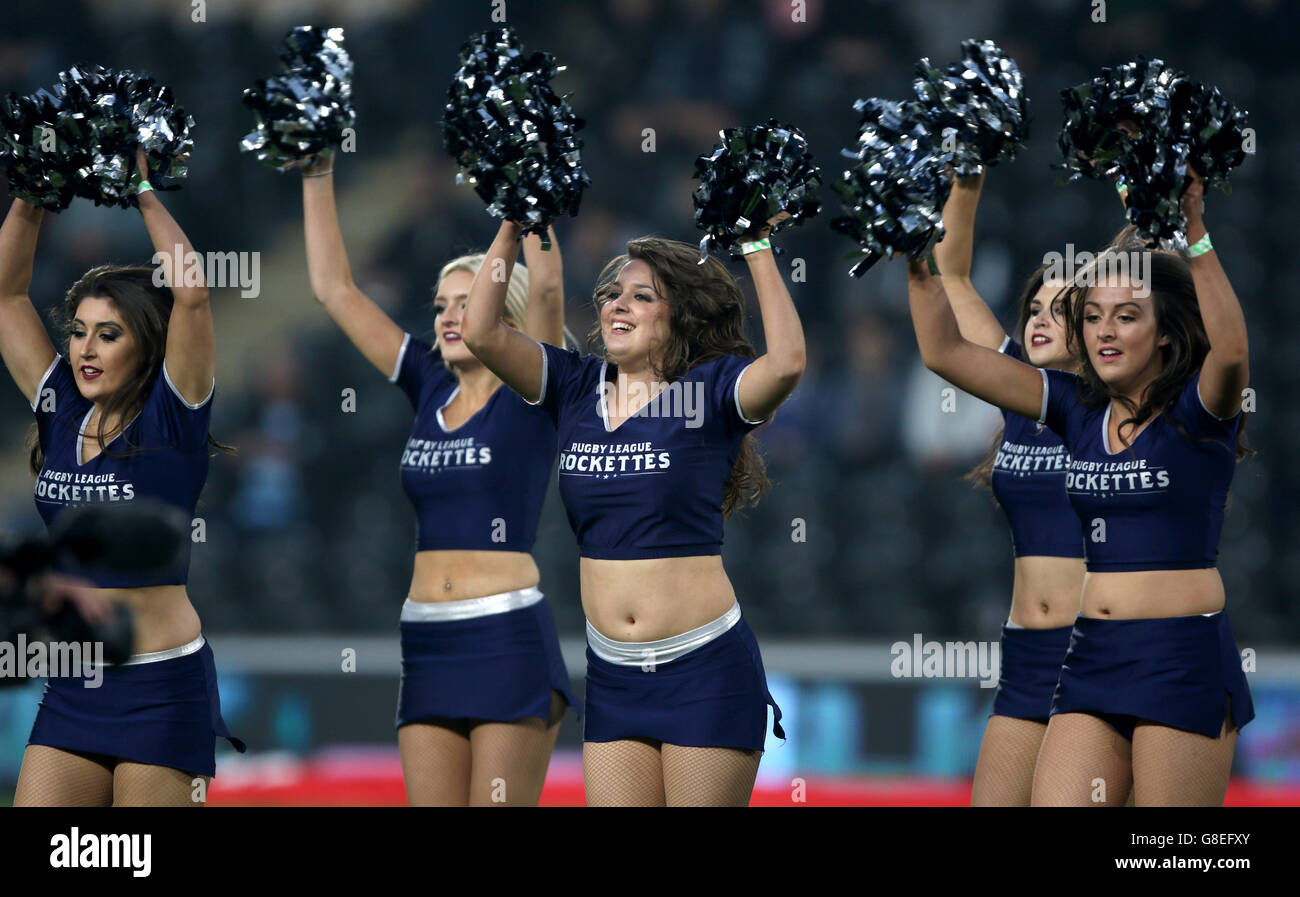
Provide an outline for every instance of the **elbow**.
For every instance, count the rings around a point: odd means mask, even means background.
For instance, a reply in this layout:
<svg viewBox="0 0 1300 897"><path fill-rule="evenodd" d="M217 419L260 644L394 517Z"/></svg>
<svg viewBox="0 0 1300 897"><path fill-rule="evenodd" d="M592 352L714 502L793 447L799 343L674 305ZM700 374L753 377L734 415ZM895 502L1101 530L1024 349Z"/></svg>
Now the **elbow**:
<svg viewBox="0 0 1300 897"><path fill-rule="evenodd" d="M806 368L806 353L801 347L799 350L783 353L778 359L774 359L775 376L784 384L788 384L792 388L799 382Z"/></svg>
<svg viewBox="0 0 1300 897"><path fill-rule="evenodd" d="M1230 341L1225 345L1221 345L1224 341L1214 345L1213 350L1216 357L1226 366L1237 368L1246 368L1249 363L1249 350L1248 341L1243 337L1237 340Z"/></svg>
<svg viewBox="0 0 1300 897"><path fill-rule="evenodd" d="M475 354L489 343L494 328L485 325L481 322L466 314L461 323L461 338L468 349Z"/></svg>
<svg viewBox="0 0 1300 897"><path fill-rule="evenodd" d="M938 351L932 348L928 351L922 347L921 354L921 358L922 362L927 369L945 379L949 379L949 373L948 354L941 351Z"/></svg>
<svg viewBox="0 0 1300 897"><path fill-rule="evenodd" d="M311 284L313 296L318 303L326 307L334 307L342 304L350 293L357 292L355 285L349 281L330 281L312 279Z"/></svg>

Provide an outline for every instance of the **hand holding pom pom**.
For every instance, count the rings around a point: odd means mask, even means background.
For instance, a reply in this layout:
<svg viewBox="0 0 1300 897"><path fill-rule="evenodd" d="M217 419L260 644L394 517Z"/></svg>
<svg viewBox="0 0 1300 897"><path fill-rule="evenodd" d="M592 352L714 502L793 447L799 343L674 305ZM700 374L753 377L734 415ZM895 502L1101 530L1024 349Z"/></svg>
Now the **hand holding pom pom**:
<svg viewBox="0 0 1300 897"><path fill-rule="evenodd" d="M340 28L319 29L313 26L301 26L291 30L284 39L286 49L280 55L285 70L279 75L257 81L243 93L243 103L255 112L257 127L242 139L241 149L254 155L260 161L282 171L310 165L344 143L355 122L355 110L351 103L352 61L342 45L344 31Z"/></svg>
<svg viewBox="0 0 1300 897"><path fill-rule="evenodd" d="M926 107L931 129L937 135L950 130L956 139L951 161L958 175L963 177L980 171L983 166L1013 159L1028 137L1028 102L1023 90L1023 78L1015 62L991 41L966 40L962 42L963 59L946 67L942 73L926 59L919 60L913 86L919 101Z"/></svg>
<svg viewBox="0 0 1300 897"><path fill-rule="evenodd" d="M51 91L42 90L27 98L10 94L0 106L0 160L8 169L11 193L37 206L56 211L67 207L76 195L91 200L97 205L134 206L136 187L131 172L138 148L155 174L153 186L158 190L177 189L176 180L185 176L193 142L189 134L194 120L175 104L170 89L143 75L97 67L73 67L59 74L59 81Z"/></svg>
<svg viewBox="0 0 1300 897"><path fill-rule="evenodd" d="M460 66L449 87L443 126L444 145L462 170L457 180L468 180L494 217L520 223L523 234L539 234L547 247L547 228L558 216L577 215L583 190L591 184L579 158L583 141L576 134L585 125L563 97L556 95L549 82L559 70L550 54L537 52L526 56L513 29L503 28L474 35L459 51Z"/></svg>
<svg viewBox="0 0 1300 897"><path fill-rule="evenodd" d="M1202 196L1205 185L1226 188L1229 171L1245 159L1244 132L1248 125L1247 113L1232 106L1216 89L1190 80L1185 74L1166 67L1162 61L1138 58L1135 62L1103 70L1089 82L1061 91L1066 117L1058 142L1066 161L1060 167L1072 173L1070 177L1119 178L1125 190L1126 216L1147 240L1158 240L1164 248L1181 249L1187 246L1186 232L1190 221L1199 219L1199 202L1189 205L1186 194L1195 187ZM1192 164L1204 175L1204 181L1193 171Z"/></svg>
<svg viewBox="0 0 1300 897"><path fill-rule="evenodd" d="M812 163L812 155L802 132L772 120L766 124L747 129L727 129L721 133L722 141L710 155L697 158L695 177L701 182L693 196L697 228L707 231L700 243L701 263L707 258L710 241L721 251L739 255L739 243L743 240L764 238L788 219L797 225L817 214L821 207L814 191L821 185L820 169Z"/></svg>
<svg viewBox="0 0 1300 897"><path fill-rule="evenodd" d="M831 221L832 229L848 235L861 244L861 260L849 271L852 276L861 276L881 258L903 252L916 258L926 255L943 234L942 210L951 189L951 180L945 172L946 159L923 106L916 102L900 103L873 98L854 104L861 114L857 150L843 150L841 154L857 162L832 186L843 198L844 215Z"/></svg>

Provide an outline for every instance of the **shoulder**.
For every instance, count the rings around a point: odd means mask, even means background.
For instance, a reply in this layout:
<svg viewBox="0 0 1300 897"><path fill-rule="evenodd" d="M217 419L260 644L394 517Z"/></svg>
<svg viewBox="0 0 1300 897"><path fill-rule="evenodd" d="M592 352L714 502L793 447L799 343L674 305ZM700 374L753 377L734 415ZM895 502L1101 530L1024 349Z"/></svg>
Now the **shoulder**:
<svg viewBox="0 0 1300 897"><path fill-rule="evenodd" d="M694 366L684 379L697 381L701 383L708 400L716 410L721 411L730 428L746 432L768 421L766 420L751 420L745 417L740 405L739 386L746 370L757 360L753 357L729 354L720 356Z"/></svg>
<svg viewBox="0 0 1300 897"><path fill-rule="evenodd" d="M757 358L731 354L719 356L697 364L690 368L686 376L692 379L711 381L733 380L740 376L746 368L754 362Z"/></svg>
<svg viewBox="0 0 1300 897"><path fill-rule="evenodd" d="M1171 412L1183 425L1206 435L1230 435L1235 432L1242 418L1242 411L1225 418L1220 418L1212 413L1201 398L1199 386L1201 371L1197 370L1195 374L1189 379L1171 405Z"/></svg>
<svg viewBox="0 0 1300 897"><path fill-rule="evenodd" d="M406 376L438 376L442 374L450 375L442 361L440 352L435 346L407 332L404 336L398 355L394 370L389 377L390 382L398 383Z"/></svg>
<svg viewBox="0 0 1300 897"><path fill-rule="evenodd" d="M63 410L67 399L82 399L75 381L75 375L68 361L62 355L56 354L39 381L31 407L36 414L53 413Z"/></svg>
<svg viewBox="0 0 1300 897"><path fill-rule="evenodd" d="M565 389L598 380L605 365L604 358L590 353L584 354L575 349L563 348L542 342L537 342L544 356L543 387L543 395L547 393L547 384L554 384Z"/></svg>

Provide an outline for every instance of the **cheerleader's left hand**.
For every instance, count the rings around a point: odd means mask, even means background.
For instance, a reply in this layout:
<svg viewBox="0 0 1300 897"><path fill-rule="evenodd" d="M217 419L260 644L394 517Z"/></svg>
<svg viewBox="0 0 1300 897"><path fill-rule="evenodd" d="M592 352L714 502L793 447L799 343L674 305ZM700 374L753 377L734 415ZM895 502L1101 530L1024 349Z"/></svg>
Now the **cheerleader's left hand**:
<svg viewBox="0 0 1300 897"><path fill-rule="evenodd" d="M770 235L772 228L781 222L791 217L788 212L782 211L768 220L754 235L754 240L760 240L765 239Z"/></svg>
<svg viewBox="0 0 1300 897"><path fill-rule="evenodd" d="M1186 234L1189 243L1194 243L1206 234L1207 230L1203 218L1205 187L1203 179L1189 164L1187 170L1191 180L1184 192L1182 199L1182 210L1187 222Z"/></svg>

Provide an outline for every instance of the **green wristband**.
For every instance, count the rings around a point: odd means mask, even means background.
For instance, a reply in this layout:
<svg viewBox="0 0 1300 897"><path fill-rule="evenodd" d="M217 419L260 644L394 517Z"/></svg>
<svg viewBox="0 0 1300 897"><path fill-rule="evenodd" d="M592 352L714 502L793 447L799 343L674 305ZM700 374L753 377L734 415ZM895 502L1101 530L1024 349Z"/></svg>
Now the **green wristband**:
<svg viewBox="0 0 1300 897"><path fill-rule="evenodd" d="M1189 246L1183 251L1186 258L1194 258L1203 255L1213 249L1213 248L1208 232L1195 243Z"/></svg>
<svg viewBox="0 0 1300 897"><path fill-rule="evenodd" d="M752 242L743 242L739 245L743 256L767 249L771 249L771 243L770 238L766 238Z"/></svg>
<svg viewBox="0 0 1300 897"><path fill-rule="evenodd" d="M154 189L147 179L141 181L137 187L136 194L137 196L144 193L153 191Z"/></svg>
<svg viewBox="0 0 1300 897"><path fill-rule="evenodd" d="M940 276L940 271L932 253L926 256L927 267L931 276Z"/></svg>

